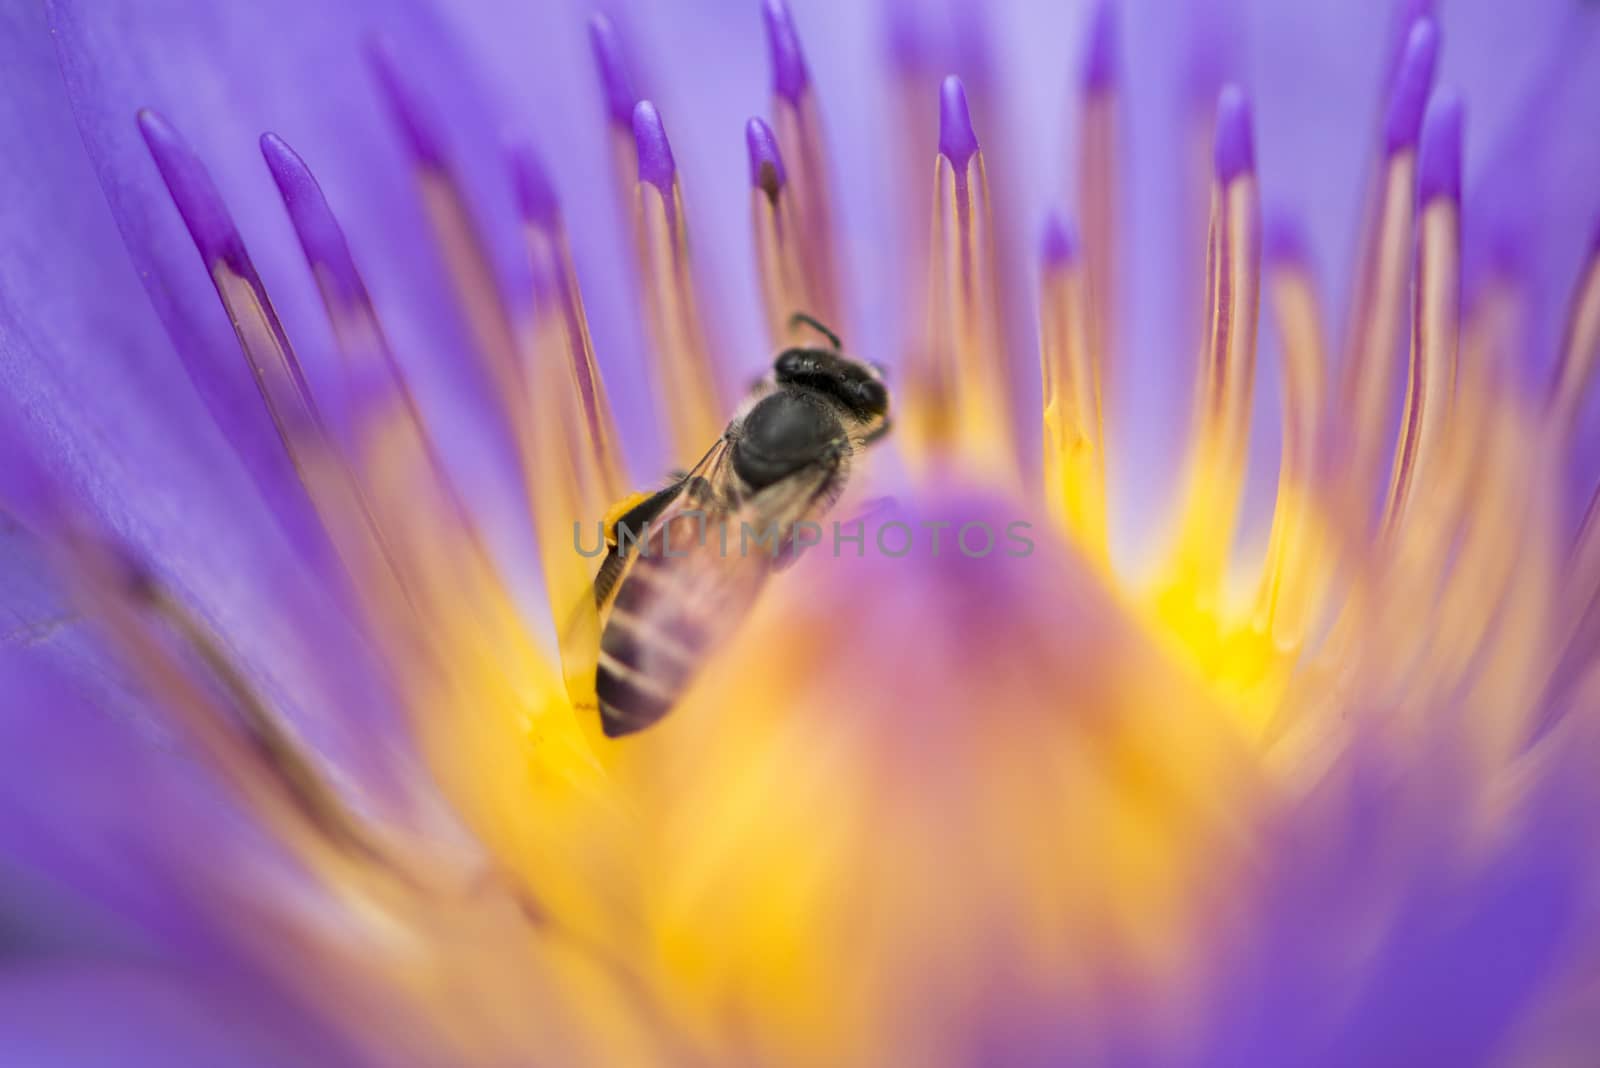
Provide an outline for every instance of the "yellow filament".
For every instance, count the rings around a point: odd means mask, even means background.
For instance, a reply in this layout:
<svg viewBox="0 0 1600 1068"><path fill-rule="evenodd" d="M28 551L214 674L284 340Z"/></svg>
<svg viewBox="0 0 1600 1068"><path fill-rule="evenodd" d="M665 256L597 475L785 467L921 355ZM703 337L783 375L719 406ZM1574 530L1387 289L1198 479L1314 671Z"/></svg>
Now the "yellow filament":
<svg viewBox="0 0 1600 1068"><path fill-rule="evenodd" d="M1441 442L1454 392L1460 319L1459 236L1458 210L1452 200L1436 199L1426 207L1421 221L1410 364L1410 372L1383 527L1387 531L1404 518L1415 483L1429 479Z"/></svg>
<svg viewBox="0 0 1600 1068"><path fill-rule="evenodd" d="M913 414L907 425L909 444L925 458L957 454L984 474L1004 480L1016 478L1016 452L1009 415L1008 386L997 320L992 234L986 177L981 151L973 154L959 175L943 153L936 161L932 253L930 260L929 341L925 351L914 353L908 386L914 395Z"/></svg>
<svg viewBox="0 0 1600 1068"><path fill-rule="evenodd" d="M241 346L255 373L256 380L276 425L287 441L297 436L321 434L323 429L321 417L305 384L297 360L277 326L276 317L256 283L219 261L212 267L212 278L232 323Z"/></svg>
<svg viewBox="0 0 1600 1068"><path fill-rule="evenodd" d="M794 200L799 258L805 278L805 296L813 303L790 311L805 310L828 324L843 322L838 286L834 242L832 195L821 125L812 93L806 89L796 103L779 94L773 98L774 131L789 163L788 182Z"/></svg>
<svg viewBox="0 0 1600 1068"><path fill-rule="evenodd" d="M730 408L706 343L689 262L681 196L676 179L666 197L651 183L639 182L636 191L636 217L639 227L644 282L662 392L662 407L667 418L672 462L687 470L717 439L724 428Z"/></svg>
<svg viewBox="0 0 1600 1068"><path fill-rule="evenodd" d="M616 206L615 219L625 222L634 217L638 168L637 143L630 124L626 122L613 122L608 125L607 145L612 167L613 186ZM636 255L643 257L638 227L630 227L630 238L633 242Z"/></svg>
<svg viewBox="0 0 1600 1068"><path fill-rule="evenodd" d="M534 524L549 605L556 625L559 650L569 692L582 693L591 685L598 631L590 590L599 560L582 556L579 545L592 549L596 540L595 526L609 502L593 469L594 454L587 442L574 440L574 433L585 433L581 413L570 387L568 338L558 315L543 315L536 318L529 345L532 356L531 375L537 396L561 398L554 405L539 408L545 417L533 422L531 475L528 489L533 498Z"/></svg>
<svg viewBox="0 0 1600 1068"><path fill-rule="evenodd" d="M1116 282L1118 150L1115 97L1106 91L1087 94L1081 112L1082 129L1079 170L1078 218L1082 224L1088 300L1085 325L1089 357L1098 365L1097 377L1114 364L1117 297Z"/></svg>
<svg viewBox="0 0 1600 1068"><path fill-rule="evenodd" d="M487 363L498 396L516 430L525 422L517 400L522 392L516 340L501 297L497 275L477 232L469 209L456 183L447 175L430 167L418 171L423 204L472 334Z"/></svg>
<svg viewBox="0 0 1600 1068"><path fill-rule="evenodd" d="M298 363L258 282L218 261L211 271L216 290L230 317L242 349L253 370L260 393L294 467L357 590L383 593L381 620L399 615L415 616L417 606L351 469L333 446L300 371Z"/></svg>
<svg viewBox="0 0 1600 1068"><path fill-rule="evenodd" d="M1270 637L1275 646L1285 650L1298 649L1305 637L1310 615L1325 575L1314 519L1320 486L1318 469L1322 410L1325 402L1326 370L1324 326L1312 280L1300 265L1279 265L1269 279L1269 295L1280 335L1283 358L1282 394L1283 440L1276 505L1262 581L1257 598L1255 628Z"/></svg>
<svg viewBox="0 0 1600 1068"><path fill-rule="evenodd" d="M1586 401L1600 355L1600 255L1596 255L1590 262L1573 302L1561 359L1549 399L1549 413L1556 442L1563 443L1569 439Z"/></svg>
<svg viewBox="0 0 1600 1068"><path fill-rule="evenodd" d="M323 270L315 272L356 403L348 458L370 515L440 651L438 662L453 669L474 661L492 661L485 669L511 681L512 691L525 693L540 686L529 679L528 639L475 521L451 481L367 298L347 299ZM366 606L377 621L392 622L392 607L375 600ZM436 683L418 678L418 688L425 691ZM413 662L408 669L421 676L425 670ZM468 613L460 610L463 603L474 606ZM402 655L409 650L403 645L393 651Z"/></svg>
<svg viewBox="0 0 1600 1068"><path fill-rule="evenodd" d="M548 339L555 343L533 348L530 403L542 411L557 409L577 466L581 502L588 512L603 507L626 491L619 437L603 379L600 374L565 229L559 222L550 227L526 225L523 236L538 275L551 280L551 285L537 287L534 316L556 327ZM540 380L538 372L554 370L562 372Z"/></svg>
<svg viewBox="0 0 1600 1068"><path fill-rule="evenodd" d="M1259 297L1256 183L1246 174L1214 190L1212 222L1207 333L1197 394L1197 426L1189 464L1189 486L1180 522L1175 559L1176 582L1192 586L1202 608L1214 604L1227 566L1244 480L1253 389Z"/></svg>
<svg viewBox="0 0 1600 1068"><path fill-rule="evenodd" d="M790 334L791 315L821 305L812 293L802 261L802 255L788 188L781 188L770 195L760 187L751 192L752 217L763 300L767 318L769 342L775 349L786 345Z"/></svg>
<svg viewBox="0 0 1600 1068"><path fill-rule="evenodd" d="M1600 486L1590 500L1583 522L1569 554L1565 571L1562 613L1564 629L1570 636L1588 636L1592 639L1597 619L1596 607L1600 602ZM1569 636L1565 645L1576 644Z"/></svg>
<svg viewBox="0 0 1600 1068"><path fill-rule="evenodd" d="M1415 151L1408 149L1395 154L1388 160L1375 218L1365 239L1367 251L1357 283L1358 288L1350 322L1339 408L1347 417L1349 437L1345 471L1346 507L1352 509L1362 531L1370 514L1383 449L1388 438L1394 394L1394 364L1406 307L1414 221Z"/></svg>
<svg viewBox="0 0 1600 1068"><path fill-rule="evenodd" d="M1586 403L1600 357L1600 254L1591 259L1573 297L1560 359L1549 393L1545 429L1549 449L1563 450L1571 440ZM1594 609L1600 600L1600 486L1596 487L1568 556L1558 624L1558 651L1572 656L1593 645L1600 616ZM1595 669L1595 677L1600 679L1600 669Z"/></svg>
<svg viewBox="0 0 1600 1068"><path fill-rule="evenodd" d="M1088 339L1090 313L1084 271L1073 262L1047 267L1042 284L1041 356L1044 406L1043 465L1046 494L1054 516L1092 557L1103 565L1108 562L1104 461L1104 437L1098 361L1094 357Z"/></svg>
<svg viewBox="0 0 1600 1068"><path fill-rule="evenodd" d="M402 575L417 623L413 632L391 588L366 560L356 585L374 630L384 638L421 749L433 775L476 836L498 857L526 858L549 854L540 844L578 797L588 797L595 788L599 769L580 725L543 653L529 635L478 530L452 487L367 302L344 299L326 283L322 291L349 373L370 379L375 370L386 370L383 393L369 398L354 429L352 459L371 515ZM511 872L524 886L541 885L541 894L562 900L572 876L535 872L520 860L510 862ZM566 418L579 421L583 408L575 402L558 406ZM558 818L556 824L529 814L533 802ZM553 545L570 546L570 526ZM570 550L565 560L582 561Z"/></svg>

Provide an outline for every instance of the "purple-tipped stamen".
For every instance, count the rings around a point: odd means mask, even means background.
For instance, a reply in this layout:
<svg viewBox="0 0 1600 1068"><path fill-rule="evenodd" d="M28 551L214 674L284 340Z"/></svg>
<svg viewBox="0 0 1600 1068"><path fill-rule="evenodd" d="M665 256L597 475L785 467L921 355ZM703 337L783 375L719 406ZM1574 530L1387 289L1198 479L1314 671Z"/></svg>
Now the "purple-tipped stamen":
<svg viewBox="0 0 1600 1068"><path fill-rule="evenodd" d="M251 271L241 238L207 170L188 144L164 117L150 109L142 109L137 118L141 133L208 271L218 262L224 263L237 274L244 275Z"/></svg>
<svg viewBox="0 0 1600 1068"><path fill-rule="evenodd" d="M1274 210L1267 213L1263 225L1263 252L1267 263L1278 265L1305 266L1310 260L1309 245L1301 220L1298 216L1285 211Z"/></svg>
<svg viewBox="0 0 1600 1068"><path fill-rule="evenodd" d="M1402 13L1404 21L1400 24L1408 28L1423 19L1431 19L1435 17L1436 0L1406 0Z"/></svg>
<svg viewBox="0 0 1600 1068"><path fill-rule="evenodd" d="M424 94L415 85L399 61L390 42L385 38L380 37L373 40L369 48L369 56L383 94L405 138L408 148L417 161L428 168L444 169L446 154L438 124L428 112Z"/></svg>
<svg viewBox="0 0 1600 1068"><path fill-rule="evenodd" d="M559 211L559 200L542 158L529 142L517 140L507 147L507 160L510 167L518 204L522 217L527 221L548 227L555 222Z"/></svg>
<svg viewBox="0 0 1600 1068"><path fill-rule="evenodd" d="M945 78L941 86L940 99L939 150L959 172L979 149L978 140L974 129L963 84L958 77L951 75Z"/></svg>
<svg viewBox="0 0 1600 1068"><path fill-rule="evenodd" d="M1052 211L1046 219L1041 238L1040 253L1043 264L1047 270L1057 268L1076 261L1079 255L1079 245L1076 233L1059 212Z"/></svg>
<svg viewBox="0 0 1600 1068"><path fill-rule="evenodd" d="M1414 23L1408 35L1406 45L1396 78L1385 125L1386 150L1390 155L1416 146L1434 76L1438 52L1439 38L1436 25L1431 19L1423 18Z"/></svg>
<svg viewBox="0 0 1600 1068"><path fill-rule="evenodd" d="M809 84L809 75L793 19L785 0L763 0L763 15L773 73L773 91L791 102L797 102Z"/></svg>
<svg viewBox="0 0 1600 1068"><path fill-rule="evenodd" d="M145 109L137 114L140 130L221 299L234 323L243 353L251 365L278 431L287 437L289 426L320 427L311 391L244 246L243 241L205 167L171 124L153 110ZM252 294L248 301L241 299L236 286L220 277L216 268L220 264Z"/></svg>
<svg viewBox="0 0 1600 1068"><path fill-rule="evenodd" d="M786 172L774 132L761 118L751 118L746 125L746 141L752 186L760 189L771 199L775 199L787 180Z"/></svg>
<svg viewBox="0 0 1600 1068"><path fill-rule="evenodd" d="M625 127L631 123L634 108L639 98L635 90L631 74L613 23L605 14L597 13L589 19L589 38L599 72L609 118L614 124Z"/></svg>
<svg viewBox="0 0 1600 1068"><path fill-rule="evenodd" d="M1403 65L1411 31L1420 21L1427 20L1437 25L1436 0L1406 0L1397 6L1388 30L1390 45L1385 75L1387 79L1385 86L1386 92L1392 92L1396 83L1396 79Z"/></svg>
<svg viewBox="0 0 1600 1068"><path fill-rule="evenodd" d="M531 242L529 246L534 295L537 302L563 289L562 272L550 247L548 238L556 235L560 227L559 200L543 160L531 143L517 138L506 141L505 157L511 176L519 212L523 222L542 232L547 240Z"/></svg>
<svg viewBox="0 0 1600 1068"><path fill-rule="evenodd" d="M344 300L364 300L366 291L349 250L345 235L334 216L318 183L302 159L281 137L269 132L260 137L260 148L282 197L307 259L314 267L321 268Z"/></svg>
<svg viewBox="0 0 1600 1068"><path fill-rule="evenodd" d="M1463 108L1460 96L1452 91L1440 96L1429 110L1421 134L1419 185L1419 202L1425 204L1437 198L1447 198L1459 202L1461 193L1462 148L1463 134Z"/></svg>
<svg viewBox="0 0 1600 1068"><path fill-rule="evenodd" d="M1248 101L1242 90L1236 84L1225 86L1219 96L1214 147L1214 164L1218 180L1225 184L1254 169L1254 154L1251 115Z"/></svg>
<svg viewBox="0 0 1600 1068"><path fill-rule="evenodd" d="M665 195L669 196L675 176L675 161L661 118L654 104L649 101L640 101L633 110L632 125L638 162L638 180L652 184Z"/></svg>
<svg viewBox="0 0 1600 1068"><path fill-rule="evenodd" d="M928 47L924 39L924 32L914 5L906 0L890 0L886 5L885 22L883 33L891 66L896 72L906 72L921 69L927 59Z"/></svg>
<svg viewBox="0 0 1600 1068"><path fill-rule="evenodd" d="M1118 65L1117 58L1118 40L1116 10L1113 0L1099 0L1091 15L1083 76L1085 90L1091 94L1101 93L1111 89L1117 77Z"/></svg>

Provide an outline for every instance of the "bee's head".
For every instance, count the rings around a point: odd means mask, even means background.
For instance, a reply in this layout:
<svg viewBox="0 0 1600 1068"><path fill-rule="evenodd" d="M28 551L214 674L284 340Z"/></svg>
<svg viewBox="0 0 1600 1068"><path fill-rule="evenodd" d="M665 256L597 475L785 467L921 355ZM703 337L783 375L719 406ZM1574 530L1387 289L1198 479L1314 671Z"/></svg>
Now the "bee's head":
<svg viewBox="0 0 1600 1068"><path fill-rule="evenodd" d="M864 421L879 419L887 414L889 399L881 374L875 369L830 350L806 348L790 348L780 353L774 364L774 379L780 386L800 386L819 392L846 408L855 417Z"/></svg>

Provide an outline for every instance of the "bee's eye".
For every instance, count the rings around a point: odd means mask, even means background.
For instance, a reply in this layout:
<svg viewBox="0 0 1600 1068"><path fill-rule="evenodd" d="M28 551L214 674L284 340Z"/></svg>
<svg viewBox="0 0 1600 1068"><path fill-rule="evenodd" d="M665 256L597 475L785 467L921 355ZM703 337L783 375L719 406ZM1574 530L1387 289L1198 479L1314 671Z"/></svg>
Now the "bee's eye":
<svg viewBox="0 0 1600 1068"><path fill-rule="evenodd" d="M811 363L802 351L797 349L789 349L780 354L774 364L774 374L780 382L792 379L807 372Z"/></svg>
<svg viewBox="0 0 1600 1068"><path fill-rule="evenodd" d="M882 414L887 411L888 401L887 389L879 382L871 379L860 382L858 390L863 406L873 414Z"/></svg>

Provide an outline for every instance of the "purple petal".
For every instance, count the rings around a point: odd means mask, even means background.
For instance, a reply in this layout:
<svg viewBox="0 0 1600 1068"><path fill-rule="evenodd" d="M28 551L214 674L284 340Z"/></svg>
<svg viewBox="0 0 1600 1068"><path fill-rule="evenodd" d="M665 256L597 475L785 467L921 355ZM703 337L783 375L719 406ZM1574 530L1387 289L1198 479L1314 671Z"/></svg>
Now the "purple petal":
<svg viewBox="0 0 1600 1068"><path fill-rule="evenodd" d="M137 107L153 107L183 131L234 218L316 393L331 396L339 382L331 329L277 193L250 144L266 128L280 132L315 170L446 462L511 574L522 579L536 574L522 486L504 428L482 414L494 409L465 326L419 202L414 176L418 151L482 164L459 168L508 292L526 292L526 268L515 225L515 207L500 164L499 122L481 105L481 88L462 65L449 30L424 9L386 5L293 3L225 11L202 6L174 18L154 17L145 4L52 0L50 15L64 80L82 140L128 251L168 334L214 415L263 489L294 486L294 478L232 339L232 331L193 252L132 117ZM382 85L417 106L398 129ZM384 44L383 84L367 59L377 32ZM537 582L517 584L536 605ZM226 87L226 91L195 92L199 84Z"/></svg>
<svg viewBox="0 0 1600 1068"><path fill-rule="evenodd" d="M265 1015L260 1006L234 984L120 962L93 964L64 961L45 961L7 969L0 977L0 1062L18 1065L66 1065L75 1068L134 1068L208 1064L255 1068L292 1064L313 1067L351 1064L350 1055L307 1033L303 1020Z"/></svg>
<svg viewBox="0 0 1600 1068"><path fill-rule="evenodd" d="M73 121L42 15L31 9L24 26L0 36L14 99L27 105L0 111L4 138L31 150L9 156L0 178L10 210L0 225L7 254L0 258L0 422L5 425L7 480L18 472L18 448L31 454L39 471L107 525L219 634L251 680L305 733L306 740L374 789L385 780L379 769L393 756L392 740L375 748L369 732L395 726L379 698L386 690L349 618L261 496L261 485L216 425L176 356L125 249L104 194L72 128ZM243 366L230 330L164 188L128 109L116 109L129 162L170 228L171 263L204 299L193 310L221 319L217 359ZM247 379L244 396L257 412L262 404Z"/></svg>

